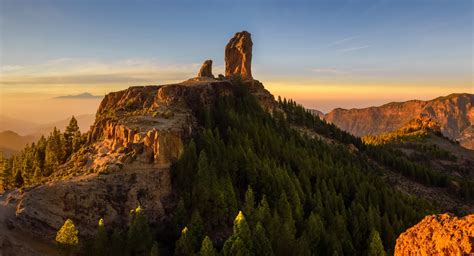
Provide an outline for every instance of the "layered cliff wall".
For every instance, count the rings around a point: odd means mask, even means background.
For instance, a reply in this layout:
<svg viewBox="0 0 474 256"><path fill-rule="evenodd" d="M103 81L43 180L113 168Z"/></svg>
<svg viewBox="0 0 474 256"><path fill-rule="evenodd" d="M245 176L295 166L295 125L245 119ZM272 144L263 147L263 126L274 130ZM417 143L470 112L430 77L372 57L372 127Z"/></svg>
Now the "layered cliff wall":
<svg viewBox="0 0 474 256"><path fill-rule="evenodd" d="M360 109L336 109L325 115L326 120L333 123L342 129L347 131L357 136L372 135L377 135L386 132L393 131L401 127L411 120L423 114L430 117L440 124L441 130L445 136L451 139L459 141L461 145L472 149L474 138L473 130L474 120L474 95L470 94L453 94L448 96L435 99L428 101L420 101L416 100L404 102L386 104L379 107L372 107Z"/></svg>

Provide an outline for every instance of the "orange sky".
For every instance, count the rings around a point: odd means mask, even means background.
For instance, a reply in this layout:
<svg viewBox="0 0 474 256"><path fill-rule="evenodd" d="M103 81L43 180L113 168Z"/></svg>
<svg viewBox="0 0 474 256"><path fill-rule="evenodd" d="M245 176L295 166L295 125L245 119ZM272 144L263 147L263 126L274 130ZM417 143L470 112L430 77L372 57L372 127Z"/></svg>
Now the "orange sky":
<svg viewBox="0 0 474 256"><path fill-rule="evenodd" d="M44 123L61 119L74 115L94 113L101 100L52 100L56 96L77 94L85 92L89 92L95 95L104 95L109 92L124 89L133 85L162 84L177 82L193 77L199 68L200 62L187 65L170 65L148 60L127 60L110 63L106 63L94 60L60 59L36 65L22 66L3 66L0 78L0 114L36 122ZM254 77L263 82L267 89L276 96L280 96L294 99L309 108L314 108L326 112L338 107L349 108L379 105L393 101L403 101L413 99L426 100L453 93L474 93L472 79L441 79L425 80L417 78L391 79L386 79L374 77L365 77L336 74L325 76L317 73L303 76L278 76L266 74L260 74L258 65L254 70ZM213 70L214 74L224 73L223 66L216 65Z"/></svg>

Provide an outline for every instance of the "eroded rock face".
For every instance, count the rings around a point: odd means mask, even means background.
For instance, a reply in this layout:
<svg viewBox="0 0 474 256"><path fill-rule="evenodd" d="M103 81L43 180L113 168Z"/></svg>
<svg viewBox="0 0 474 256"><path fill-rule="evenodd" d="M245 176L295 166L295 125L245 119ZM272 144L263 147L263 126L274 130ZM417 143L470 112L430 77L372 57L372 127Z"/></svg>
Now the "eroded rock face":
<svg viewBox="0 0 474 256"><path fill-rule="evenodd" d="M225 76L227 77L231 77L235 75L241 76L244 80L248 79L252 79L251 67L252 53L252 48L253 44L251 38L251 34L246 31L242 31L235 34L233 38L230 40L225 49L225 67L226 65Z"/></svg>
<svg viewBox="0 0 474 256"><path fill-rule="evenodd" d="M197 77L203 77L214 78L214 75L212 73L212 60L206 60L202 65L198 73Z"/></svg>
<svg viewBox="0 0 474 256"><path fill-rule="evenodd" d="M394 256L411 255L471 255L474 251L474 215L469 215L462 218L459 218L449 214L441 214L439 215L433 215L425 217L422 221L406 231L399 236L396 243Z"/></svg>
<svg viewBox="0 0 474 256"><path fill-rule="evenodd" d="M167 168L158 168L154 166L136 162L129 165L125 165L120 169L110 173L97 176L80 177L69 180L64 180L28 189L22 194L17 195L15 199L19 201L16 213L17 217L16 222L18 226L42 236L46 236L52 241L56 232L66 218L72 219L80 231L80 236L89 236L94 234L99 218L104 218L109 225L127 226L129 211L139 205L143 207L152 222L158 222L165 216L166 198L170 196L171 188L170 174Z"/></svg>
<svg viewBox="0 0 474 256"><path fill-rule="evenodd" d="M176 205L177 201L173 199L169 168L180 156L184 147L198 126L196 116L206 106L213 104L220 98L234 95L237 89L233 75L240 75L246 80L242 81L258 99L262 107L269 111L277 107L274 98L259 81L252 79L250 67L252 44L249 32L236 33L226 49L226 59L230 78L214 79L212 73L212 61L206 61L199 73L199 79L194 78L181 83L166 85L135 86L124 90L107 94L102 101L96 114L96 119L89 132L87 144L74 154L69 161L57 168L44 184L10 192L3 198L9 198L0 205L0 210L5 206L16 211L15 216L8 217L8 221L15 229L35 233L48 241L52 241L56 232L68 217L72 219L80 231L80 236L89 236L96 230L98 219L103 218L108 225L125 227L129 219L129 211L140 205L144 209L149 220L156 223L170 217L165 213Z"/></svg>
<svg viewBox="0 0 474 256"><path fill-rule="evenodd" d="M440 125L442 133L448 138L459 141L461 145L467 148L474 149L474 136L472 131L474 124L474 95L470 94L453 94L445 97L441 97L428 101L423 101L415 100L404 102L389 103L378 107L372 107L360 109L335 109L325 116L326 120L335 124L340 128L357 136L375 135L396 130L415 118L421 115L429 117Z"/></svg>

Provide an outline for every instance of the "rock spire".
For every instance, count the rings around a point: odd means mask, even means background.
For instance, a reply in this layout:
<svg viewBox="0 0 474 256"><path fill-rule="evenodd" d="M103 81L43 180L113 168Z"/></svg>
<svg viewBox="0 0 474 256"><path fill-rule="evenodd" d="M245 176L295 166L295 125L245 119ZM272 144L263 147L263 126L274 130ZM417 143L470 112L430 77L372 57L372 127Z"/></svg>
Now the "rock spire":
<svg viewBox="0 0 474 256"><path fill-rule="evenodd" d="M198 73L197 77L203 77L214 78L214 75L212 73L212 60L206 60L202 65Z"/></svg>
<svg viewBox="0 0 474 256"><path fill-rule="evenodd" d="M241 76L245 80L253 79L252 76L251 70L252 48L253 44L251 39L251 35L248 31L243 31L235 34L233 38L231 38L225 49L225 77L231 77L237 75Z"/></svg>

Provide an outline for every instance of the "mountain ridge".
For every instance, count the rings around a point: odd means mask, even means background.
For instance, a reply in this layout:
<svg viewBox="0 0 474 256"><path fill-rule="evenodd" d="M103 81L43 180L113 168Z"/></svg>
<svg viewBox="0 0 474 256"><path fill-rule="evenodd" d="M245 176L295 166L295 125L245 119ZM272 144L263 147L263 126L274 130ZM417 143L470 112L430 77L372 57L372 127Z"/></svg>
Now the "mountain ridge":
<svg viewBox="0 0 474 256"><path fill-rule="evenodd" d="M342 129L347 131L357 136L372 135L393 131L401 127L412 119L421 114L425 114L438 122L444 135L451 139L459 141L461 145L472 149L473 139L471 132L474 121L474 95L466 93L456 93L445 96L441 96L428 101L414 100L403 102L393 102L382 105L359 109L355 108L349 110L340 108L333 110L325 115L326 120L333 123Z"/></svg>

